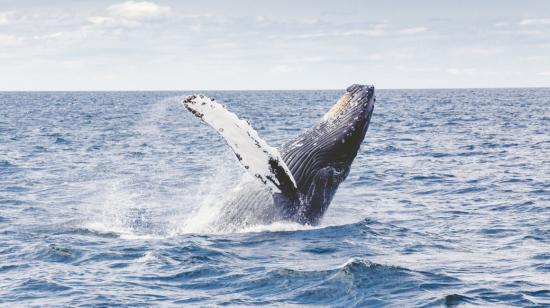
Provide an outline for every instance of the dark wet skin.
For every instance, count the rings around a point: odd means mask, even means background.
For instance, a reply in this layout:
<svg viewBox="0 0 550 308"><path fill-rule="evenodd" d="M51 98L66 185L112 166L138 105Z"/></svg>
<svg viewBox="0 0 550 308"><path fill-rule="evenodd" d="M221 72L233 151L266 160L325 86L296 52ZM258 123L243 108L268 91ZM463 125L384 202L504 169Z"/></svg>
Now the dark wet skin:
<svg viewBox="0 0 550 308"><path fill-rule="evenodd" d="M304 224L315 225L319 223L336 193L338 187L346 178L349 173L351 165L358 151L367 131L372 114L375 100L374 87L361 85L352 85L337 103L318 124L283 145L280 150L283 159L290 170L297 184L298 192L272 194L265 188L252 183L243 188L235 197L224 206L217 225L225 229L232 229L251 225L271 223L277 221L292 221Z"/></svg>

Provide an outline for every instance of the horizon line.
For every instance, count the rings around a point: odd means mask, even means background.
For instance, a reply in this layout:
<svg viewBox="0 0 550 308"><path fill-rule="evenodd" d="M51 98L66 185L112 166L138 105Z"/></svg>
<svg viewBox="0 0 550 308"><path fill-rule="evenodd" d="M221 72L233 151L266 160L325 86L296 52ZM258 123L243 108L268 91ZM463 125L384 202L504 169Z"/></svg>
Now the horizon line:
<svg viewBox="0 0 550 308"><path fill-rule="evenodd" d="M338 91L344 88L296 88L294 89L145 89L141 90L131 89L133 90L125 89L107 90L103 89L67 90L29 90L25 89L21 90L0 90L0 93L11 92L189 92L212 91L220 92L227 91L225 92L236 91ZM423 87L403 88L377 88L375 85L375 90L464 90L487 89L545 89L550 88L550 86L524 86L502 87L439 87L427 88Z"/></svg>

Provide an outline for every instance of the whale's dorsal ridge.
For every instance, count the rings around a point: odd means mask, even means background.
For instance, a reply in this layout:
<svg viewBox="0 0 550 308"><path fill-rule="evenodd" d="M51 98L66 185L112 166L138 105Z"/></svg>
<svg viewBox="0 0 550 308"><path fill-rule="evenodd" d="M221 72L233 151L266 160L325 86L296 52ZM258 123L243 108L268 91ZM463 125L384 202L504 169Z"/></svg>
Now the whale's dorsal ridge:
<svg viewBox="0 0 550 308"><path fill-rule="evenodd" d="M272 193L282 193L290 199L295 200L299 198L295 179L276 148L270 146L264 141L246 120L239 119L237 115L226 109L226 107L212 99L203 95L193 95L186 98L183 103L188 110L218 132L224 139L234 152L240 163L248 172L269 188Z"/></svg>

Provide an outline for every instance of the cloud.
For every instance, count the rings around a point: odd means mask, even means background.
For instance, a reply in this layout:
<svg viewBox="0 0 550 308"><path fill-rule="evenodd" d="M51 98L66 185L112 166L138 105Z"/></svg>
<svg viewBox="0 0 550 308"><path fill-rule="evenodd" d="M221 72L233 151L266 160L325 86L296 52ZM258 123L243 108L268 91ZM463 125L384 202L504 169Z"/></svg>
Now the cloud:
<svg viewBox="0 0 550 308"><path fill-rule="evenodd" d="M279 74L283 74L293 72L295 69L287 65L275 65L277 66L273 66L270 70L270 72Z"/></svg>
<svg viewBox="0 0 550 308"><path fill-rule="evenodd" d="M493 55L497 53L498 53L498 51L494 49L478 48L461 48L459 49L455 49L451 51L451 55L456 56L462 56L464 55L469 56L467 55L476 56L484 56Z"/></svg>
<svg viewBox="0 0 550 308"><path fill-rule="evenodd" d="M337 37L360 36L374 37L378 37L382 36L386 34L384 30L378 29L374 29L372 30L360 30L338 31L327 32L309 33L299 34L287 36L288 38L295 39L313 39L318 38Z"/></svg>
<svg viewBox="0 0 550 308"><path fill-rule="evenodd" d="M296 59L296 62L316 63L320 62L324 62L326 59L325 57L321 56L310 56L312 57L308 57L300 58Z"/></svg>
<svg viewBox="0 0 550 308"><path fill-rule="evenodd" d="M473 68L450 68L445 71L448 73L454 75L473 75L477 73L477 69Z"/></svg>
<svg viewBox="0 0 550 308"><path fill-rule="evenodd" d="M393 67L397 70L408 72L411 73L434 73L441 72L441 69L433 67L412 67L406 66L398 65Z"/></svg>
<svg viewBox="0 0 550 308"><path fill-rule="evenodd" d="M114 18L110 17L100 16L89 16L87 20L93 24L100 25L106 24L114 22Z"/></svg>
<svg viewBox="0 0 550 308"><path fill-rule="evenodd" d="M545 71L538 73L538 75L545 76L550 76L550 71Z"/></svg>
<svg viewBox="0 0 550 308"><path fill-rule="evenodd" d="M374 53L365 55L364 57L369 60L374 61L382 61L380 60L389 61L401 61L411 59L415 57L415 53L413 49L405 48L406 49L401 48L403 49L399 49L383 52L385 53Z"/></svg>
<svg viewBox="0 0 550 308"><path fill-rule="evenodd" d="M540 18L538 19L523 19L519 24L523 26L538 25L550 25L550 18Z"/></svg>
<svg viewBox="0 0 550 308"><path fill-rule="evenodd" d="M368 28L366 29L352 30L340 32L339 35L344 36L353 36L358 35L362 36L377 37L383 36L387 34L386 30L388 26L388 22L382 22L372 25L368 26Z"/></svg>
<svg viewBox="0 0 550 308"><path fill-rule="evenodd" d="M10 23L14 20L12 20L12 16L14 16L15 12L16 11L3 11L5 12L0 12L0 25L5 25Z"/></svg>
<svg viewBox="0 0 550 308"><path fill-rule="evenodd" d="M140 26L142 24L138 21L125 19L119 19L107 16L90 16L87 20L94 25L98 26L109 27L119 27L119 26L128 28L132 28Z"/></svg>
<svg viewBox="0 0 550 308"><path fill-rule="evenodd" d="M104 16L90 16L86 19L95 26L115 28L121 27L126 28L132 28L139 27L144 22L149 22L163 18L172 12L172 8L165 6L161 6L154 3L145 1L141 2L131 1L127 1L122 3L112 5L107 8L107 14Z"/></svg>
<svg viewBox="0 0 550 308"><path fill-rule="evenodd" d="M370 30L353 30L349 31L341 32L337 35L346 36L352 36L356 35L363 36L369 36L373 37L378 36L383 36L386 32L382 29L372 29Z"/></svg>
<svg viewBox="0 0 550 308"><path fill-rule="evenodd" d="M510 25L510 23L505 21L498 21L500 22L496 22L492 25L495 27L505 27Z"/></svg>
<svg viewBox="0 0 550 308"><path fill-rule="evenodd" d="M306 33L308 34L304 34L292 35L288 37L291 38L302 39L319 38L326 37L332 35L328 33Z"/></svg>
<svg viewBox="0 0 550 308"><path fill-rule="evenodd" d="M379 53L375 53L367 55L366 54L366 58L369 60L377 61L381 60L385 58L384 55L383 55Z"/></svg>
<svg viewBox="0 0 550 308"><path fill-rule="evenodd" d="M428 31L428 27L413 27L405 28L398 30L392 30L388 29L390 25L388 22L383 22L369 27L366 29L355 29L343 31L332 32L326 33L321 33L308 36L311 37L334 36L357 36L378 37L382 37L392 33L396 33L402 35L414 35L424 33Z"/></svg>
<svg viewBox="0 0 550 308"><path fill-rule="evenodd" d="M6 35L0 34L0 46L14 46L20 44L22 41L22 39L16 36L12 35Z"/></svg>
<svg viewBox="0 0 550 308"><path fill-rule="evenodd" d="M37 35L32 38L39 40L44 40L55 39L60 37L64 35L64 32L54 32L56 33L52 33L43 35Z"/></svg>
<svg viewBox="0 0 550 308"><path fill-rule="evenodd" d="M413 27L409 28L405 28L398 31L399 34L408 35L413 35L423 33L427 31L428 29L425 27Z"/></svg>
<svg viewBox="0 0 550 308"><path fill-rule="evenodd" d="M141 2L131 1L127 1L125 2L109 6L107 10L109 15L126 19L133 20L140 20L155 19L160 18L165 16L171 12L171 8L166 6L161 6L154 3L145 1Z"/></svg>
<svg viewBox="0 0 550 308"><path fill-rule="evenodd" d="M332 38L355 37L382 37L387 34L388 22L370 23L360 22L362 23L336 23L328 21L315 21L295 20L283 22L271 21L271 30L277 30L277 33L273 33L273 37L279 38L296 39L319 39ZM282 32L286 33L283 35L279 34Z"/></svg>

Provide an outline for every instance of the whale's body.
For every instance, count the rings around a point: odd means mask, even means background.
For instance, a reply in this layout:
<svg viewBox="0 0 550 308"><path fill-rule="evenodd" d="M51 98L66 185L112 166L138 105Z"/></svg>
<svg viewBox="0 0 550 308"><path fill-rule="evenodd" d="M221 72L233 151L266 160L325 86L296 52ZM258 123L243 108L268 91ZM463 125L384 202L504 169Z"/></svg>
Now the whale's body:
<svg viewBox="0 0 550 308"><path fill-rule="evenodd" d="M217 130L232 148L242 165L264 185L258 185L254 182L246 184L224 205L214 225L219 229L229 230L259 224L266 224L278 221L292 221L304 224L315 225L319 223L333 198L340 183L344 181L368 129L375 102L374 86L352 85L318 124L282 145L279 150L272 148L261 139L248 123L241 120L211 99L201 96L191 96L184 101L185 106L198 117Z"/></svg>

